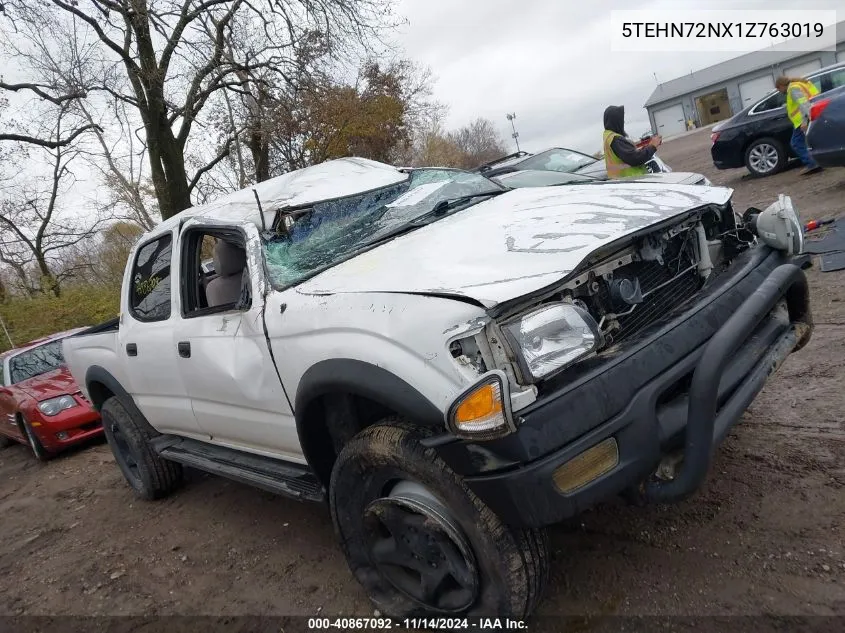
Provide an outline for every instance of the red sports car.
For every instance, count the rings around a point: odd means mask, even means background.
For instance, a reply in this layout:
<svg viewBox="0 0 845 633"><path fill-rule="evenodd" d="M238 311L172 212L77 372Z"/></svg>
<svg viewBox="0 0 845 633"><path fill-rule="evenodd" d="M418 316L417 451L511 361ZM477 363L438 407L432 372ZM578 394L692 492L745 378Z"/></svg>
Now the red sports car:
<svg viewBox="0 0 845 633"><path fill-rule="evenodd" d="M103 434L99 415L81 394L79 388L66 367L62 351L61 340L85 328L60 333L25 344L0 355L0 447L8 446L13 441L28 445L39 460L46 461L65 448Z"/></svg>

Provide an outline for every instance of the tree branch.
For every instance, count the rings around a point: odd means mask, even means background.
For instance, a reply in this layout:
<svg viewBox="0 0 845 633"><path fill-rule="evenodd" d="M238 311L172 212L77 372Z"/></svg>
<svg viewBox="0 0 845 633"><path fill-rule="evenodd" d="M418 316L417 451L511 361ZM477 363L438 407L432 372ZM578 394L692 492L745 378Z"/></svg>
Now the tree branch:
<svg viewBox="0 0 845 633"><path fill-rule="evenodd" d="M139 70L137 65L127 50L119 45L107 35L97 21L78 8L61 0L51 0L54 5L74 15L91 26L101 41L118 54L125 64L136 72Z"/></svg>
<svg viewBox="0 0 845 633"><path fill-rule="evenodd" d="M22 90L29 90L33 92L41 98L49 101L57 105L61 105L66 101L83 98L87 96L86 91L79 91L65 95L57 96L53 96L41 89L51 87L44 84L26 83L8 84L0 81L0 88L14 92L18 92Z"/></svg>
<svg viewBox="0 0 845 633"><path fill-rule="evenodd" d="M224 148L212 161L197 171L189 184L188 191L193 191L203 174L204 174L212 169L230 154L232 139L229 139Z"/></svg>
<svg viewBox="0 0 845 633"><path fill-rule="evenodd" d="M0 134L0 141L9 141L22 142L43 147L50 149L55 149L66 146L73 142L76 138L85 132L92 129L103 131L97 124L87 124L77 129L68 137L64 139L52 140L46 140L31 136L7 133Z"/></svg>

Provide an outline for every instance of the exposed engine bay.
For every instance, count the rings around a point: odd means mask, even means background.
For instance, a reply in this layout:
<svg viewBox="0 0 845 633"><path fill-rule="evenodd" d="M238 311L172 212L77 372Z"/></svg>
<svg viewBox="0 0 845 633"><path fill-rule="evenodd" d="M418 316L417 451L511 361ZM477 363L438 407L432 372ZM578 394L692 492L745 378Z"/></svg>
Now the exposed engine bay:
<svg viewBox="0 0 845 633"><path fill-rule="evenodd" d="M589 312L597 321L604 340L602 348L611 346L635 334L697 294L702 287L728 267L735 256L750 246L755 238L738 224L731 207L716 209L708 209L669 228L645 235L582 274L566 282L559 295L550 300L571 302Z"/></svg>
<svg viewBox="0 0 845 633"><path fill-rule="evenodd" d="M757 239L754 231L734 213L729 203L723 206L712 206L692 211L675 223L634 237L628 243L596 257L555 289L527 306L518 307L497 321L506 323L547 305L570 304L589 314L598 326L598 339L591 352L598 354L636 335L695 297L706 285L729 267L736 256L754 244ZM513 351L503 344L503 331L497 323L491 323L485 333L451 342L449 350L458 363L480 374L496 366L509 375L514 385L526 383L515 376Z"/></svg>

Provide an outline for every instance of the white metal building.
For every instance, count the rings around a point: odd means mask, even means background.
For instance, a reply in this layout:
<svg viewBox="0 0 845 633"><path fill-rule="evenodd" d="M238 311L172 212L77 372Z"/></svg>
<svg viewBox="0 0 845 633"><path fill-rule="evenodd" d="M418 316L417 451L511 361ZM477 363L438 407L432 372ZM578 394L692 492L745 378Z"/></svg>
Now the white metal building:
<svg viewBox="0 0 845 633"><path fill-rule="evenodd" d="M802 76L821 68L839 62L845 62L845 21L837 24L837 51L823 51L808 53L770 49L750 53L660 84L655 89L644 105L648 113L652 129L666 138L687 130L687 121L693 121L696 126L705 126L728 118L754 103L773 90L776 77L780 75Z"/></svg>

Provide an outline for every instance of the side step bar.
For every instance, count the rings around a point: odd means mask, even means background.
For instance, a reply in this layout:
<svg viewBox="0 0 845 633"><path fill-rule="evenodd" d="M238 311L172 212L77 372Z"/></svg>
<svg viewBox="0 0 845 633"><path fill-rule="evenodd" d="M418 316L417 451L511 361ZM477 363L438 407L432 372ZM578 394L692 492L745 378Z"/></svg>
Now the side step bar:
<svg viewBox="0 0 845 633"><path fill-rule="evenodd" d="M306 466L223 447L212 445L195 440L168 435L163 435L153 439L151 443L155 451L163 458L213 474L258 487L273 493L308 501L323 502L326 497L324 488L311 469Z"/></svg>

